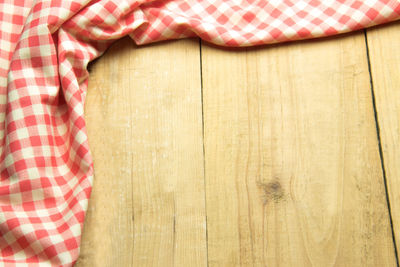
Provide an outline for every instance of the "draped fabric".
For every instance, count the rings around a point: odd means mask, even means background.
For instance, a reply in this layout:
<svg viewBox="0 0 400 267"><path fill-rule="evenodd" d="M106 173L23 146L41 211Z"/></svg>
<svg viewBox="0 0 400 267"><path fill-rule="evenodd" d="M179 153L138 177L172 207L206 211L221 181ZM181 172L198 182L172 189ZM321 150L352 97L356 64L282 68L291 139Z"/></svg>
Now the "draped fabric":
<svg viewBox="0 0 400 267"><path fill-rule="evenodd" d="M93 164L87 140L84 116L84 105L88 82L87 66L90 61L100 56L113 41L129 34L136 44L144 44L163 40L198 36L204 40L223 46L251 46L334 35L400 19L400 0L394 0L184 0L124 0L63 0L0 0L0 260L0 266L72 266L78 258L81 233L90 195L93 176Z"/></svg>

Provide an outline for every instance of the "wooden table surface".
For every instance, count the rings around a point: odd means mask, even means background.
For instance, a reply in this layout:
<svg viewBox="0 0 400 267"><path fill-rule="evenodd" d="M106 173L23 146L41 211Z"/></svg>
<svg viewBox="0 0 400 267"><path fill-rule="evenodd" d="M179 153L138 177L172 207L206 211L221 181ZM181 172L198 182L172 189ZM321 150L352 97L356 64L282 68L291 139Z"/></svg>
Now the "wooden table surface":
<svg viewBox="0 0 400 267"><path fill-rule="evenodd" d="M394 266L398 265L396 247L400 244L400 22L336 37L243 49L222 49L194 39L165 42L138 47L128 38L118 41L92 66L85 112L89 142L94 160L95 177L82 239L81 255L76 266L108 266L113 267L136 266L297 266Z"/></svg>

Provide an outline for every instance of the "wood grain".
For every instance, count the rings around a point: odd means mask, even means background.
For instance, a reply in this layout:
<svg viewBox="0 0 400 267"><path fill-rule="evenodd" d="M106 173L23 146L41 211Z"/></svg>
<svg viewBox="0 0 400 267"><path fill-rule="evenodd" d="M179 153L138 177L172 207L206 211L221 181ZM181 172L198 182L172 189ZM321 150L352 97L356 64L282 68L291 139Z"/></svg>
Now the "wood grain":
<svg viewBox="0 0 400 267"><path fill-rule="evenodd" d="M227 51L208 46L202 46L205 165L207 202L208 258L209 266L396 266L396 262L380 161L370 86L365 43L362 33L339 38L295 43L239 52Z"/></svg>
<svg viewBox="0 0 400 267"><path fill-rule="evenodd" d="M397 266L380 158L364 35L357 33L343 37L271 46L255 49L229 50L203 45L201 53L202 66L200 70L200 48L197 41L187 40L157 44L138 48L128 38L118 42L92 67L85 113L91 150L94 158L95 178L82 240L81 255L76 266L329 266ZM400 44L396 39L399 24L368 31L368 40L376 104L394 227L399 241L399 171L398 163L400 93L396 89L400 81L395 69L400 56L393 52Z"/></svg>
<svg viewBox="0 0 400 267"><path fill-rule="evenodd" d="M400 23L395 23L387 26L375 28L367 31L367 35L371 65L371 70L374 88L374 92L376 103L377 115L380 131L381 142L387 181L389 198L390 202L393 221L393 225L398 249L400 246L400 149L400 75L399 71L400 57Z"/></svg>
<svg viewBox="0 0 400 267"><path fill-rule="evenodd" d="M137 48L129 38L116 43L99 61L94 64L90 79L85 113L89 138L95 169L94 185L84 229L81 252L77 266L205 266L207 261L205 203L203 157L201 91L199 48L198 40L184 40Z"/></svg>

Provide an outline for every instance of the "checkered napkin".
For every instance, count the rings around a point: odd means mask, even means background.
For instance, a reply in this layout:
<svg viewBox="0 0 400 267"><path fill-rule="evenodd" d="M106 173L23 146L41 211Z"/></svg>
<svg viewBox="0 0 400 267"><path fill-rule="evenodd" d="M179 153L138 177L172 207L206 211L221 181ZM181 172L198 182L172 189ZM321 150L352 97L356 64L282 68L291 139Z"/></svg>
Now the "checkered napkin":
<svg viewBox="0 0 400 267"><path fill-rule="evenodd" d="M72 266L78 257L81 233L92 185L93 165L88 145L84 116L84 103L88 82L87 63L102 54L112 41L128 35L139 45L162 40L198 36L209 42L225 46L250 46L338 34L400 19L400 0L394 0L184 0L131 0L0 0L0 258L0 266Z"/></svg>

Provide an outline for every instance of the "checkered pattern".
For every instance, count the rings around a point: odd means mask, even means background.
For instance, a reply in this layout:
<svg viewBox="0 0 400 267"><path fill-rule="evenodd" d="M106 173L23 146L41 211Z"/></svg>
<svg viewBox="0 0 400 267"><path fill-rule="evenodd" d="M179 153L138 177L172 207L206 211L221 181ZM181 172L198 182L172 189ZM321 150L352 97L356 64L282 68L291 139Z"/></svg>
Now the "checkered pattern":
<svg viewBox="0 0 400 267"><path fill-rule="evenodd" d="M138 45L162 40L198 36L207 41L223 46L249 46L338 34L400 19L400 2L396 0L269 0L165 0L161 1L141 0L137 1L97 0L1 0L0 5L0 239L0 266L72 266L78 257L81 233L92 185L93 167L88 145L84 117L84 103L88 80L87 63L103 53L113 40L129 35Z"/></svg>

